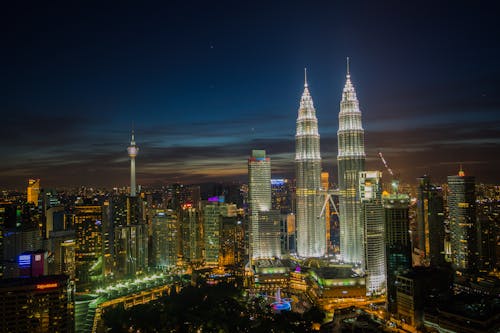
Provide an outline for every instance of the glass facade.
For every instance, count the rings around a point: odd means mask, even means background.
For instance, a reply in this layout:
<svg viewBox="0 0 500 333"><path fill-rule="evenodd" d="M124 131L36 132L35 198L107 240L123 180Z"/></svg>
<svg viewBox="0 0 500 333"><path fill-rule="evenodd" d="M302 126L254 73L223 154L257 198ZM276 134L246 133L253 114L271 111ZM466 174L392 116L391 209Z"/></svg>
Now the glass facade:
<svg viewBox="0 0 500 333"><path fill-rule="evenodd" d="M449 192L448 199L451 247L451 257L453 265L458 269L475 269L477 262L477 239L476 235L477 231L475 200L475 178L471 176L465 176L461 171L459 175L452 176L448 176L448 184Z"/></svg>
<svg viewBox="0 0 500 333"><path fill-rule="evenodd" d="M271 163L264 150L253 150L252 155L248 161L249 189L250 227L250 250L252 259L281 257L280 231L280 213L276 210L271 210Z"/></svg>
<svg viewBox="0 0 500 333"><path fill-rule="evenodd" d="M377 295L385 292L386 286L385 262L384 221L384 213L381 198L381 171L367 171L359 173L360 180L359 187L361 202L361 218L363 222L364 230L365 244L364 267L367 274L367 294Z"/></svg>

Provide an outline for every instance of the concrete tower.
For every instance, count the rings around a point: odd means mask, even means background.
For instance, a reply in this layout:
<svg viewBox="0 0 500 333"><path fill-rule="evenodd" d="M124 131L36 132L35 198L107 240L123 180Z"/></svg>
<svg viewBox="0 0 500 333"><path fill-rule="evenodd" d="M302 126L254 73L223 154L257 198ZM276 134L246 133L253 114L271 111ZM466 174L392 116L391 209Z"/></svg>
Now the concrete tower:
<svg viewBox="0 0 500 333"><path fill-rule="evenodd" d="M340 218L340 248L342 257L345 262L354 263L361 263L363 259L364 249L363 241L364 237L363 232L363 224L360 217L359 180L359 172L364 171L365 163L364 138L364 131L362 127L361 114L358 101L355 90L351 82L349 68L349 60L347 57L347 69L346 82L344 87L340 104L338 140L338 170Z"/></svg>
<svg viewBox="0 0 500 333"><path fill-rule="evenodd" d="M136 194L136 180L135 163L135 159L138 153L139 149L135 142L134 131L132 131L131 135L131 139L130 146L127 148L128 154L130 158L131 163L131 167L130 172L131 170L130 189L130 196L135 198Z"/></svg>
<svg viewBox="0 0 500 333"><path fill-rule="evenodd" d="M325 255L326 251L326 230L324 216L320 216L324 198L321 192L321 172L320 139L314 105L308 89L307 77L305 77L304 91L301 98L296 125L296 153L295 157L296 171L296 217L297 239L297 254L301 257L320 257Z"/></svg>

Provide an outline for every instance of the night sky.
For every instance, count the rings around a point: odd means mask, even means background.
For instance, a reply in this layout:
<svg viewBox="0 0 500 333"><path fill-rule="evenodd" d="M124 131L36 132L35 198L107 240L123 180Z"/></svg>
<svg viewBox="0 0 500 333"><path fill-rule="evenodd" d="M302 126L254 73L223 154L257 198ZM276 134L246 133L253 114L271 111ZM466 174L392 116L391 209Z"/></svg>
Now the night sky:
<svg viewBox="0 0 500 333"><path fill-rule="evenodd" d="M64 1L11 1L2 8L2 63L0 103L0 141L3 152L0 170L0 187L25 187L29 177L41 178L43 188L69 185L128 186L129 162L126 150L133 125L140 150L137 160L138 184L193 183L208 181L247 181L247 159L252 149L265 149L271 158L273 177L294 177L295 124L300 97L303 89L303 68L307 66L309 86L317 111L324 171L329 171L336 183L337 128L340 97L345 80L345 56L351 59L351 74L363 115L368 169L384 169L376 153L380 150L403 181L414 183L416 177L427 173L438 182L444 182L447 175L456 174L461 162L466 174L475 175L479 182L500 183L500 12L493 1L214 1Z"/></svg>

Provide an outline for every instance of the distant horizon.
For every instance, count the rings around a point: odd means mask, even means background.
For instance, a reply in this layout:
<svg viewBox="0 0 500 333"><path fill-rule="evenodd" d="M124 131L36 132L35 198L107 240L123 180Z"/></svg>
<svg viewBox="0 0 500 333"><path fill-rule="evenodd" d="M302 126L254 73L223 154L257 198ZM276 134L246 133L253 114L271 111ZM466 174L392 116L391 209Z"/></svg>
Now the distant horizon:
<svg viewBox="0 0 500 333"><path fill-rule="evenodd" d="M82 184L68 185L44 186L43 179L39 178L28 178L25 185L18 187L6 187L0 186L0 190L5 191L15 191L21 193L25 192L28 184L28 179L40 179L40 188L50 190L75 190L83 187L98 190L128 189L131 185L102 185ZM177 181L159 183L161 182L144 184L138 183L141 188L152 189L157 189L178 184L184 186L195 186L216 184L223 185L243 185L248 184L248 179L245 180L231 179L225 180L207 180L200 182L194 182L190 183L186 182L175 182ZM465 173L466 175L475 177L475 185L500 186L500 183L491 183L479 181L475 175ZM430 176L432 184L441 185L446 184L447 180L446 177L443 181L437 180L432 175L424 174L419 177ZM399 186L417 186L417 176L413 182L400 181ZM386 185L390 185L393 179L388 177L382 176L382 183ZM277 176L270 179L285 179L295 181L295 177L281 177ZM452 177L458 173L447 175ZM384 175L385 171L382 170L375 170L378 171L382 171ZM366 170L367 171L375 171L374 169ZM334 181L333 185L338 185Z"/></svg>

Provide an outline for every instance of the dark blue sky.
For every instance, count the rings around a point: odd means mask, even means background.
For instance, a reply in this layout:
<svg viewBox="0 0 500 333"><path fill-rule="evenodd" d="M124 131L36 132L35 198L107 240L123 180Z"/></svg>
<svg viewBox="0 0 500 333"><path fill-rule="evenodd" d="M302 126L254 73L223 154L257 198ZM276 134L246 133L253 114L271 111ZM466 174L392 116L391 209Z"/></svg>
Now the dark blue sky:
<svg viewBox="0 0 500 333"><path fill-rule="evenodd" d="M0 187L23 187L29 177L41 177L43 186L78 185L126 185L128 181L128 158L125 150L133 122L140 151L137 161L138 184L181 182L191 183L209 180L246 180L247 158L252 148L266 149L273 162L273 176L293 176L294 133L299 100L303 87L303 68L307 66L310 89L317 111L324 169L337 179L336 158L339 102L345 77L345 57L350 55L352 77L361 105L366 140L368 168L382 169L376 153L381 150L393 169L407 182L426 173L441 182L462 163L466 172L485 182L499 182L500 156L500 44L499 12L494 1L471 2L445 1L181 1L136 2L70 1L49 4L36 1L2 7L4 27L0 112L3 156L0 171Z"/></svg>

